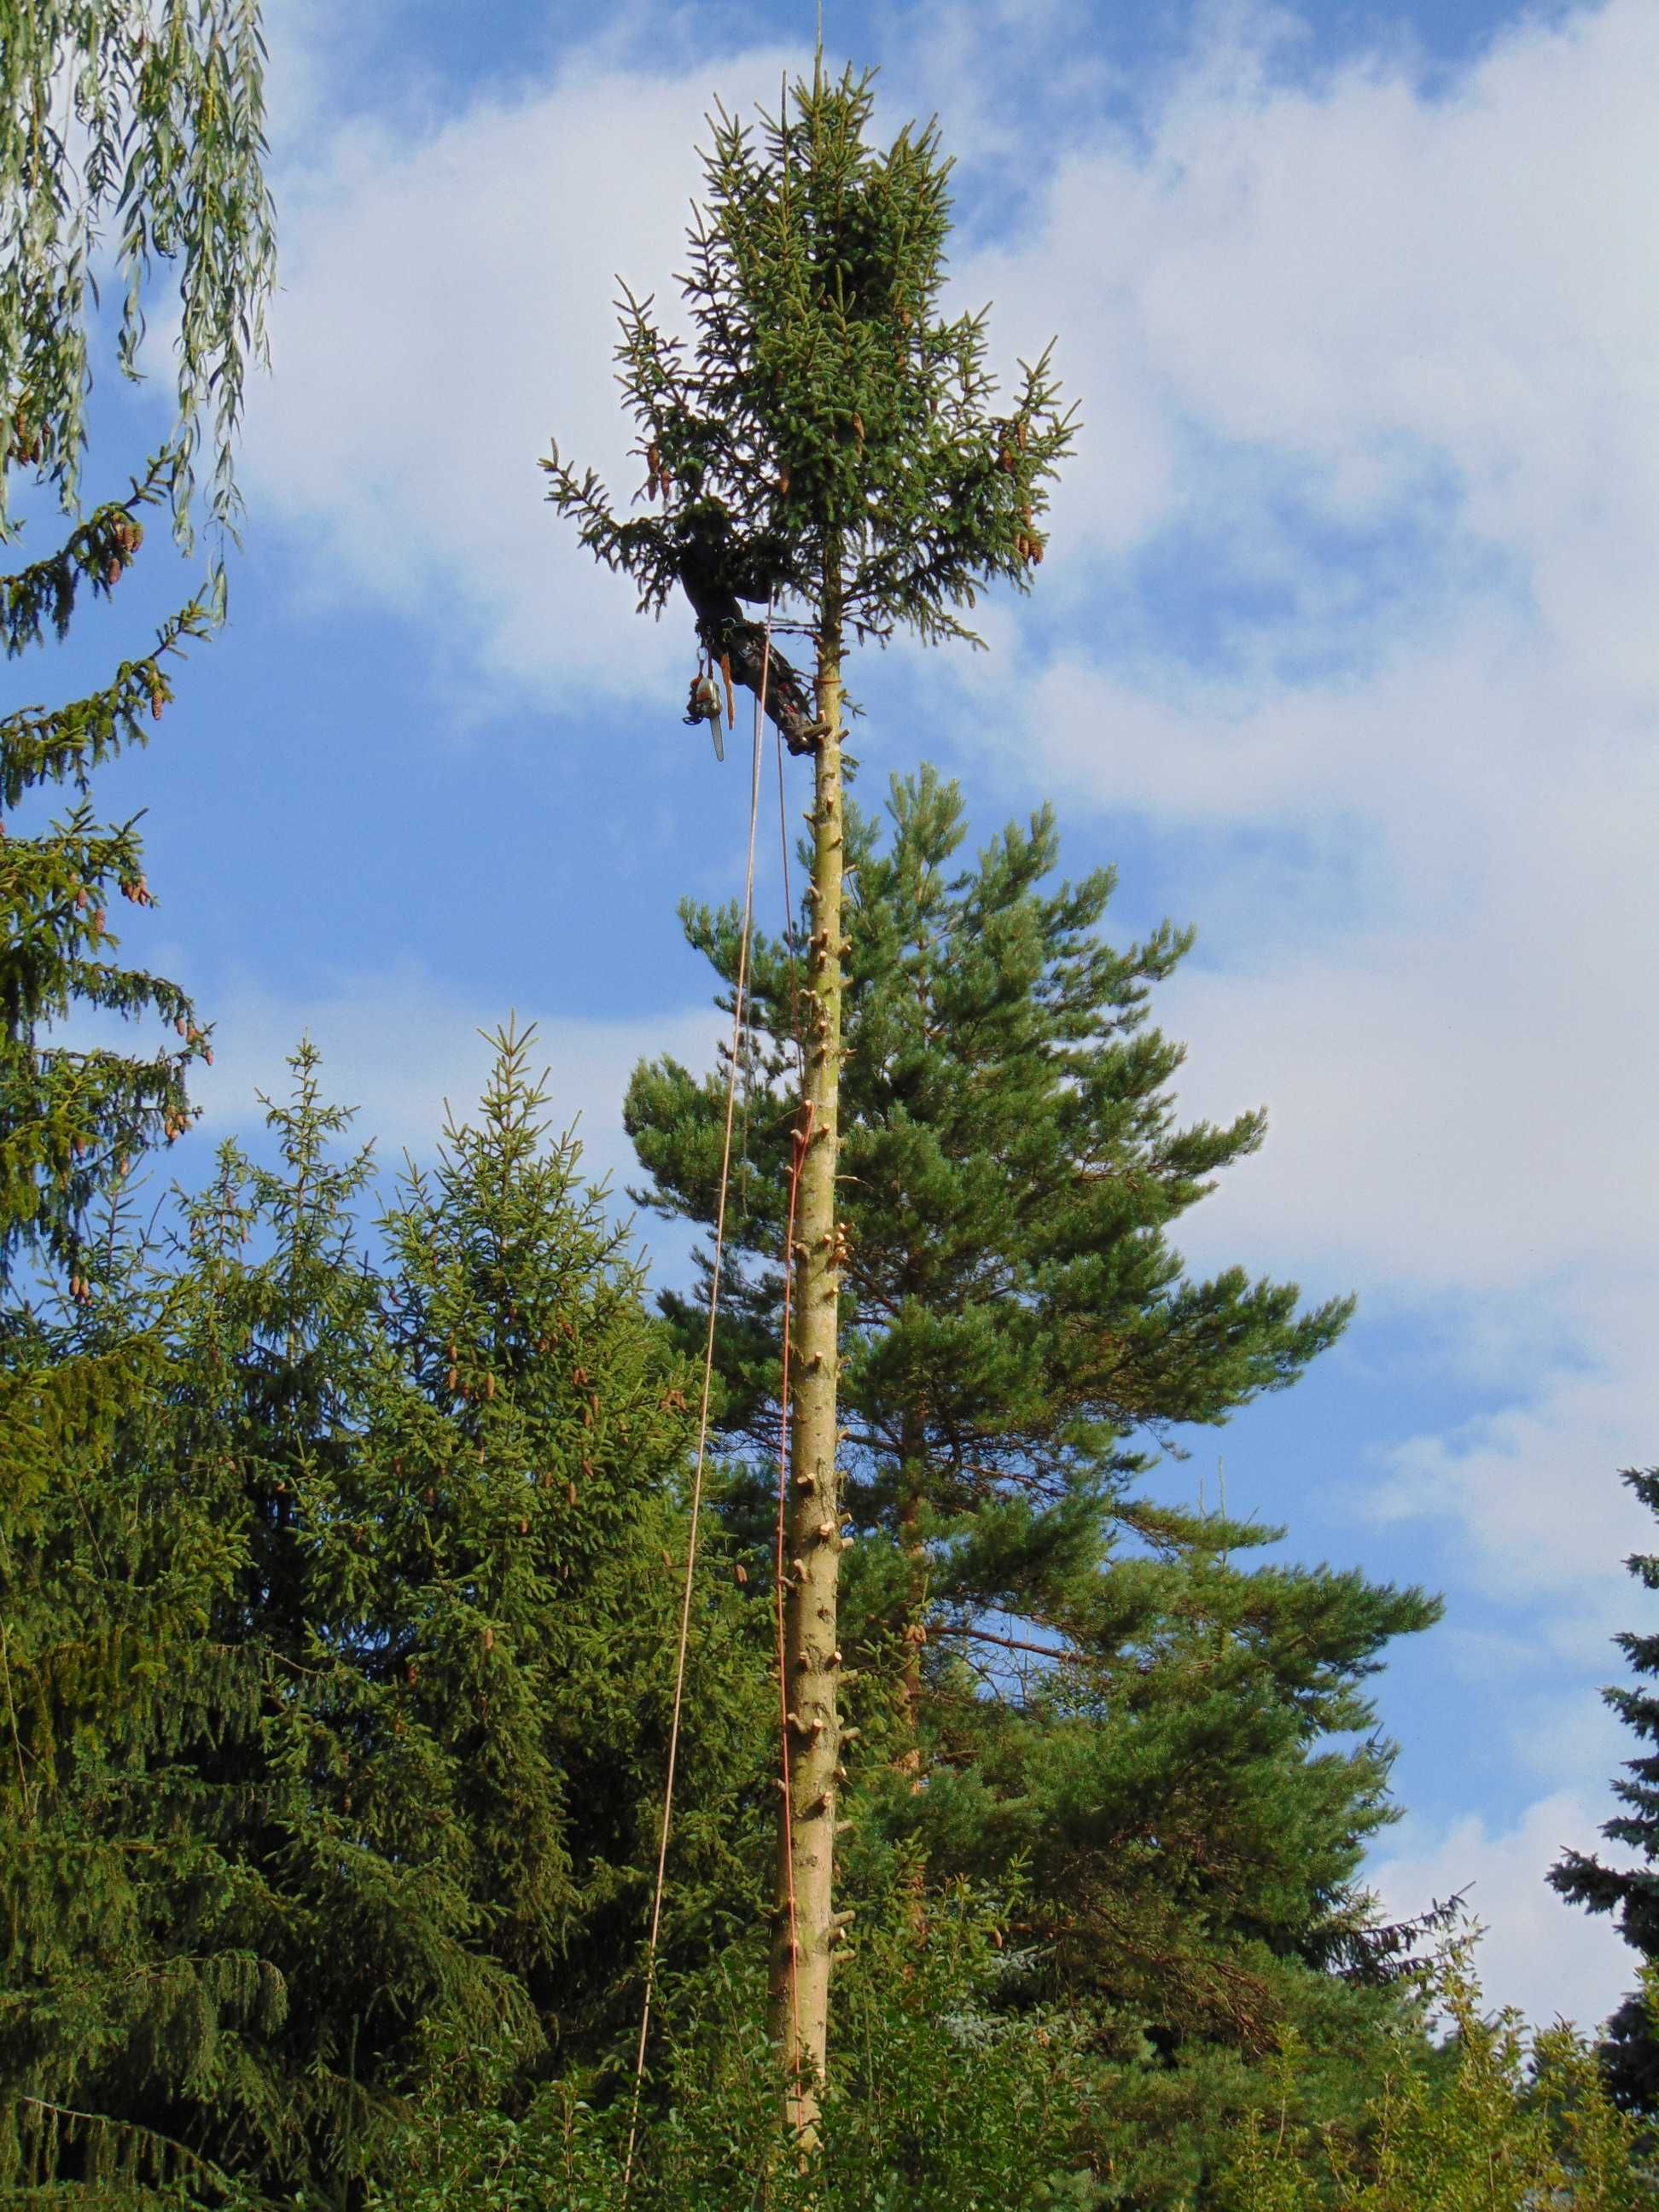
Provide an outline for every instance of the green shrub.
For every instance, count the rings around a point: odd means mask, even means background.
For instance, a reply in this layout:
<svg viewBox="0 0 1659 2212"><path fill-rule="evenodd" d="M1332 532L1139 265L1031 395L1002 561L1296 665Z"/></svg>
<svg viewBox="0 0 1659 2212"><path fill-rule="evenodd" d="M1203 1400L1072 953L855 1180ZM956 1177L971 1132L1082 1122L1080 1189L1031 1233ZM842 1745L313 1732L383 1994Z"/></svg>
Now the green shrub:
<svg viewBox="0 0 1659 2212"><path fill-rule="evenodd" d="M1006 1950L997 1910L964 1886L933 1899L901 1881L870 1905L871 1926L837 1973L839 2039L823 2109L823 2150L804 2161L782 2124L776 2065L764 2032L765 1958L763 1947L729 1954L719 1969L664 1990L665 2036L643 2100L628 2194L631 2212L1019 2212L1095 2200L1085 2176L1066 2172L1082 2086L1076 2039L1056 2018L1020 2002L1027 1961ZM631 2100L624 2086L568 2078L549 2084L520 2116L429 2109L410 2131L405 2166L370 2201L382 2212L615 2212L627 2164Z"/></svg>
<svg viewBox="0 0 1659 2212"><path fill-rule="evenodd" d="M1215 2200L1216 2212L1633 2212L1659 2202L1659 2175L1638 2122L1613 2106L1591 2046L1566 2025L1540 2033L1528 2045L1517 2013L1484 2015L1466 1948L1450 1950L1428 1982L1428 1991L1452 2032L1444 2046L1427 2059L1413 2052L1380 2087L1357 2130L1311 2130L1293 2119L1305 2053L1288 2041L1275 2063L1273 2102L1247 2117L1237 2156Z"/></svg>

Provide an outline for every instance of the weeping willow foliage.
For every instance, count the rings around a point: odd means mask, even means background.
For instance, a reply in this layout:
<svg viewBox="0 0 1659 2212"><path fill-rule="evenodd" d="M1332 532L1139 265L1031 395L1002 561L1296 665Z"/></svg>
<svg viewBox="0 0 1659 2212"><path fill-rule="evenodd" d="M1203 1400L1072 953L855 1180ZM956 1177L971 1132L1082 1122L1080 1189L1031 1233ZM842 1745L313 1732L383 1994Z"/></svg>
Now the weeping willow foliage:
<svg viewBox="0 0 1659 2212"><path fill-rule="evenodd" d="M216 523L231 522L237 509L232 451L248 368L264 359L264 313L276 265L273 209L264 174L264 46L259 0L33 0L7 9L0 57L0 438L7 465L31 469L56 489L67 513L76 509L92 372L88 337L100 258L112 252L123 289L116 348L120 372L137 376L150 280L159 262L178 269L176 410L169 487L177 531L187 541L197 457L209 423L213 463L208 507ZM9 535L6 485L0 480L0 541Z"/></svg>

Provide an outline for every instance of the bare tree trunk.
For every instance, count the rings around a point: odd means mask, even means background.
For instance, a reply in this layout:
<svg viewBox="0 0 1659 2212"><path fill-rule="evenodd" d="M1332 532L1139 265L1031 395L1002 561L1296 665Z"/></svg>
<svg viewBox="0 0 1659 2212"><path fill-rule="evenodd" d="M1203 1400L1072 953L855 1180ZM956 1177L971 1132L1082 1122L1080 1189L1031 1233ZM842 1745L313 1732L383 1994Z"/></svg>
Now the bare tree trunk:
<svg viewBox="0 0 1659 2212"><path fill-rule="evenodd" d="M901 1428L897 1514L900 1545L907 1572L908 1617L904 1628L904 1658L899 1689L899 1718L903 1747L894 1761L896 1771L908 1776L914 1792L922 1788L920 1726L922 1680L921 1647L927 1634L921 1620L927 1594L927 1564L921 1536L921 1489L925 1440L918 1424L907 1416Z"/></svg>
<svg viewBox="0 0 1659 2212"><path fill-rule="evenodd" d="M784 1657L790 1776L778 1854L777 1920L770 1984L772 2034L782 2054L788 2112L804 2143L816 2141L820 2089L825 2071L830 1961L838 1936L832 1898L837 1789L844 1780L839 1707L838 1584L842 1535L837 1451L837 1352L842 1235L836 1214L842 1021L843 829L839 611L834 594L826 592L819 644L811 896L813 920L808 993L804 1149L798 1200L791 1480L786 1514Z"/></svg>

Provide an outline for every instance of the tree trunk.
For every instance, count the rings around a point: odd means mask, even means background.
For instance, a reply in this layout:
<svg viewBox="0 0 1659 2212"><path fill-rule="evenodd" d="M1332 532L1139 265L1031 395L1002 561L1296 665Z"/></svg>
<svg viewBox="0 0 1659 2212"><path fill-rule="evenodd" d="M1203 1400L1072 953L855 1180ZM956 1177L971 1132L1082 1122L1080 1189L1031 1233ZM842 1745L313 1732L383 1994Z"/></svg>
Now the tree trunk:
<svg viewBox="0 0 1659 2212"><path fill-rule="evenodd" d="M902 1748L894 1763L896 1770L908 1778L914 1792L922 1788L920 1725L922 1680L921 1644L926 1635L921 1619L926 1601L927 1564L921 1536L921 1516L925 1438L919 1423L907 1414L902 1424L899 1457L897 1518L900 1545L907 1574L908 1616L904 1629L904 1658L898 1698Z"/></svg>
<svg viewBox="0 0 1659 2212"><path fill-rule="evenodd" d="M783 1650L789 1765L787 1815L780 1823L776 1929L770 1984L772 2034L782 2054L788 2113L805 2143L815 2141L826 2050L830 1960L837 1936L831 1897L837 1790L842 1780L837 1621L842 1499L837 1465L837 1359L842 1240L836 1212L842 1018L843 829L839 608L826 592L818 652L811 901L813 922L806 1012L805 1144L798 1196L790 1485L786 1511Z"/></svg>

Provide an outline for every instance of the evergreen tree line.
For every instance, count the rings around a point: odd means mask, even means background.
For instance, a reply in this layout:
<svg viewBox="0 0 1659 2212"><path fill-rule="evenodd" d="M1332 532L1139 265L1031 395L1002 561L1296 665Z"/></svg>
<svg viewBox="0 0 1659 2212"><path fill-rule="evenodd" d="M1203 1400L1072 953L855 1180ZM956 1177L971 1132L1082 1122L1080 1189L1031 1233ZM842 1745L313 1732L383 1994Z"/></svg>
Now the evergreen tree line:
<svg viewBox="0 0 1659 2212"><path fill-rule="evenodd" d="M341 2190L374 2167L400 2096L443 2051L522 2075L550 2051L605 2052L629 2016L650 1808L660 1787L669 1686L660 1662L673 1625L686 1380L567 1144L544 1150L521 1040L506 1042L476 1128L458 1131L430 1176L411 1176L381 1223L382 1259L367 1262L353 1222L368 1157L330 1152L344 1117L320 1102L312 1054L301 1051L292 1098L270 1110L278 1160L261 1167L228 1146L161 1250L127 1237L128 1197L115 1193L89 1268L94 1292L20 1308L3 1377L7 1966L0 2039L17 2168L167 2155L274 2190ZM667 1926L669 1954L744 1910L744 1838L764 1796L763 1677L739 1662L744 1620L728 1599L701 1625L688 1704L687 1801Z"/></svg>
<svg viewBox="0 0 1659 2212"><path fill-rule="evenodd" d="M675 1688L704 1309L643 1271L510 1028L475 1115L450 1123L430 1165L380 1180L302 1044L269 1124L155 1210L145 1165L187 1136L187 1078L212 1041L177 984L128 965L110 923L154 902L134 823L103 824L90 796L99 766L159 720L181 643L212 630L215 578L99 691L0 718L0 2199L132 2207L1211 2207L1216 2212L1650 2202L1652 2014L1638 1997L1601 2058L1484 2017L1455 1951L1425 1965L1440 1916L1379 1926L1360 1877L1366 1842L1394 1815L1368 1686L1389 1648L1438 1608L1419 1591L1261 1556L1285 1532L1193 1510L1153 1486L1158 1456L1191 1426L1291 1384L1339 1337L1349 1305L1243 1268L1188 1274L1180 1218L1264 1138L1261 1116L1182 1125L1170 1088L1182 1057L1151 1021L1152 1000L1191 942L1169 927L1116 946L1105 932L1112 878L1060 879L1052 815L1010 826L975 855L955 789L925 768L893 781L884 814L845 798L837 750L842 632L964 635L955 611L1041 559L1042 482L1065 453L1047 356L994 416L979 319L936 319L946 202L932 133L865 148L868 84L819 74L758 160L723 120L694 280L708 349L691 377L634 307L624 333L659 520L614 524L600 488L555 464L555 501L659 604L683 584L710 662L761 690L742 609L778 588L817 600L816 723L793 675L781 729L815 753L807 893L751 959L750 1010L733 1062L709 1072L646 1065L629 1091L640 1204L708 1231L717 1204L729 1079L741 1136L722 1256L711 1468L690 1633L659 1947L647 1950ZM187 540L202 411L211 406L212 514L234 516L231 435L270 278L258 9L249 0L30 10L17 23L0 123L6 465L57 487L72 526L3 581L9 658L67 634L83 591L114 595L159 507ZM76 505L84 435L85 280L100 210L118 210L133 287L120 360L131 368L151 258L183 270L179 419L124 498ZM826 1686L837 1910L830 1929L822 2077L780 2098L779 1778L793 1665ZM797 1452L792 1528L832 1564L833 1651L775 1642L811 1578L774 1534L788 1224L805 1069L834 1132L805 1281L831 1306L812 1420L840 1423L834 1513ZM1571 1861L1561 1881L1653 1954L1652 1878ZM728 1006L738 917L691 905L683 919ZM1638 1761L1619 1838L1654 1856L1651 1761ZM87 1015L161 1022L148 1055ZM659 1989L643 2078L633 2075L641 1986Z"/></svg>
<svg viewBox="0 0 1659 2212"><path fill-rule="evenodd" d="M777 2100L764 2013L779 1733L771 1584L778 1297L769 1152L787 1137L787 944L759 947L755 1026L741 1061L745 1145L718 1357L720 1464L698 1570L653 2047L630 2161L631 2061L669 1727L696 1373L682 1345L696 1303L651 1308L628 1241L547 1121L530 1038L504 1035L483 1102L364 1227L373 1169L302 1047L261 1160L229 1144L157 1243L129 1175L112 1179L77 1247L78 1294L49 1258L9 1282L2 1419L6 1952L0 2042L9 2187L117 2203L593 2205L1447 2205L1499 2154L1518 2208L1556 2174L1584 2206L1641 2202L1638 2139L1570 2037L1524 2066L1510 2028L1484 2024L1464 1984L1454 2043L1437 2041L1411 1959L1427 1930L1376 1927L1358 1878L1364 1843L1392 1813L1364 1684L1392 1638L1433 1619L1421 1595L1252 1556L1280 1532L1153 1501L1145 1438L1289 1382L1346 1317L1239 1273L1188 1279L1166 1232L1261 1127L1182 1128L1166 1103L1176 1049L1148 1024L1147 997L1182 940L1111 950L1099 930L1109 881L1054 884L1055 831L1045 815L963 860L957 794L927 775L895 788L885 828L854 815L863 945L849 983L848 1443L854 1468L845 1658L856 1723L842 1887L856 1913L836 1971L822 2144L804 2169ZM628 1105L653 1204L702 1219L720 1080L657 1062L638 1071ZM687 931L725 969L735 917L687 907Z"/></svg>

